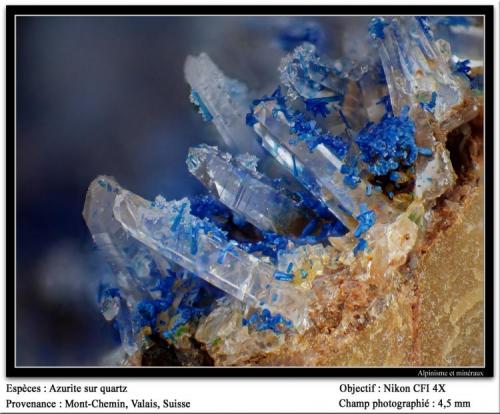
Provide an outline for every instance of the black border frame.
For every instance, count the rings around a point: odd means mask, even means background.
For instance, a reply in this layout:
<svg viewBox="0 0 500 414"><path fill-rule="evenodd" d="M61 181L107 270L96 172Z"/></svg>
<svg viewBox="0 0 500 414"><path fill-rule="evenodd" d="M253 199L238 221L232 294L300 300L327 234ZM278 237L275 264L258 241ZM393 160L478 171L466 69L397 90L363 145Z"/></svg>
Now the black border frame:
<svg viewBox="0 0 500 414"><path fill-rule="evenodd" d="M494 255L494 168L493 164L494 144L494 126L493 122L494 106L494 53L493 49L494 35L494 5L401 6L377 5L338 6L334 5L282 5L256 6L242 5L220 6L140 6L136 5L118 6L16 6L6 6L6 356L6 377L13 377L302 377L424 377L418 374L419 370L448 372L448 377L430 377L448 379L450 372L466 371L477 376L465 376L460 378L493 377L494 315ZM47 14L52 15L152 15L156 14L169 15L232 15L236 14L249 15L404 15L430 15L435 14L458 15L485 15L485 77L488 88L484 95L485 103L484 126L485 145L484 149L485 169L485 289L485 364L484 368L374 367L327 367L323 368L309 367L205 367L160 367L156 368L146 367L103 368L95 367L17 367L15 361L15 271L16 240L15 235L15 90L15 16L28 14L35 15Z"/></svg>

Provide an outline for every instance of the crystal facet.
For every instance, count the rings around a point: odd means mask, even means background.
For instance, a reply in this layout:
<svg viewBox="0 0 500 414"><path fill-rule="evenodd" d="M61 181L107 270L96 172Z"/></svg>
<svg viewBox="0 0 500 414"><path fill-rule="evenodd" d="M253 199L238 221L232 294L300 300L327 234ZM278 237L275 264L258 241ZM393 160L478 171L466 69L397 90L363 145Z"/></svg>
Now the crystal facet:
<svg viewBox="0 0 500 414"><path fill-rule="evenodd" d="M184 70L185 76L192 89L192 100L198 106L205 119L211 120L216 127L224 142L229 148L239 152L249 152L258 154L260 150L256 144L252 131L245 127L244 121L250 101L247 95L247 87L242 82L226 77L206 53L202 53L198 56L188 56L185 63ZM211 115L207 117L207 113Z"/></svg>
<svg viewBox="0 0 500 414"><path fill-rule="evenodd" d="M208 221L199 219L189 213L189 201L185 199L178 201L157 203L153 204L126 190L121 190L116 197L113 208L113 213L122 230L132 239L142 243L163 258L176 263L217 287L251 306L265 308L274 313L281 313L300 329L306 324L307 304L307 292L290 284L277 281L274 274L277 269L254 256L245 252L226 239L224 234Z"/></svg>
<svg viewBox="0 0 500 414"><path fill-rule="evenodd" d="M382 29L376 38L378 43L379 53L384 70L394 112L398 114L405 105L410 107L433 101L432 110L437 121L442 123L449 120L452 109L457 107L466 101L469 86L463 78L453 73L449 65L436 45L432 33L425 18L407 17L394 18L388 23L382 23ZM459 111L465 113L472 110L472 116L475 116L472 103Z"/></svg>
<svg viewBox="0 0 500 414"><path fill-rule="evenodd" d="M300 236L306 226L314 218L314 214L303 207L298 206L285 192L275 188L270 180L256 171L256 160L249 156L232 158L230 154L221 152L215 147L200 145L189 150L187 161L189 171L201 181L225 205L261 230L289 235Z"/></svg>

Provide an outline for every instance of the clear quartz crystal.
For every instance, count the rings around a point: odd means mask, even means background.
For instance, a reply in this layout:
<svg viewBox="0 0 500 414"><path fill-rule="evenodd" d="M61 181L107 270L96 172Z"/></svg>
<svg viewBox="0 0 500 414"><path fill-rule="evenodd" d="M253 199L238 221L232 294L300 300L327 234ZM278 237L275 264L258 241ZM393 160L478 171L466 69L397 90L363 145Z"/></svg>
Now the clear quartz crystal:
<svg viewBox="0 0 500 414"><path fill-rule="evenodd" d="M93 181L89 187L86 198L83 215L95 243L112 269L114 277L113 285L118 287L120 291L119 296L105 296L100 304L102 313L106 320L117 320L123 348L130 356L137 351L138 347L132 327L130 316L130 310L139 302L150 295L150 289L154 287L155 280L149 277L149 272L145 271L145 267L154 263L157 268L165 268L166 264L159 257L154 262L149 251L144 245L129 237L115 218L112 211L115 200L121 189L117 182L112 177L100 176Z"/></svg>
<svg viewBox="0 0 500 414"><path fill-rule="evenodd" d="M416 170L415 197L424 201L433 200L439 197L455 183L456 177L448 152L439 142L436 146L433 157L427 160L422 159L417 162Z"/></svg>
<svg viewBox="0 0 500 414"><path fill-rule="evenodd" d="M315 46L309 43L304 43L282 59L279 69L281 83L287 87L287 94L293 100L300 97L303 101L332 98L332 102L328 103L329 113L325 120L321 116L318 122L330 132L336 135L346 136L346 124L338 111L342 111L349 124L350 129L357 130L364 126L367 120L366 112L361 104L361 96L357 81L368 71L368 65L356 64L346 59L339 59L335 61L320 55Z"/></svg>
<svg viewBox="0 0 500 414"><path fill-rule="evenodd" d="M330 211L342 221L348 228L352 229L357 226L355 217L360 214L360 205L364 203L377 214L377 220L383 222L388 221L396 216L396 211L389 205L389 201L382 193L372 192L370 196L366 195L366 184L363 180L353 189L344 184L344 176L340 171L343 162L330 151L325 145L320 144L311 152L305 142L290 143L291 138L290 131L291 126L282 112L276 110L276 105L274 101L261 102L255 109L254 113L257 120L253 127L262 140L262 146L296 177L314 196L323 201Z"/></svg>
<svg viewBox="0 0 500 414"><path fill-rule="evenodd" d="M435 136L427 115L421 108L414 108L411 115L414 121L416 129L415 140L419 147L434 149L432 157L418 157L415 165L416 177L414 194L416 198L425 201L433 200L441 195L454 185L456 177L448 151L444 146Z"/></svg>
<svg viewBox="0 0 500 414"><path fill-rule="evenodd" d="M421 22L414 17L398 17L391 20L384 29L383 39L378 39L378 48L389 90L392 106L395 113L399 114L404 105L411 107L422 102L427 103L431 101L433 92L437 94L435 107L433 113L437 121L441 123L449 117L452 109L463 102L469 87L462 77L453 74L448 63L444 58L429 32L423 29Z"/></svg>
<svg viewBox="0 0 500 414"><path fill-rule="evenodd" d="M225 205L261 230L290 235L299 236L307 224L315 217L306 208L297 206L291 198L284 192L273 187L272 182L256 170L257 159L248 155L233 158L230 154L222 152L216 147L202 145L190 148L187 160L188 170L203 183Z"/></svg>
<svg viewBox="0 0 500 414"><path fill-rule="evenodd" d="M384 29L383 39L378 39L378 48L385 75L394 112L398 114L403 106L411 107L411 115L416 127L416 142L418 146L433 149L433 157L419 157L416 164L416 178L415 195L417 199L431 200L444 193L456 181L448 152L435 136L430 118L436 119L443 134L470 120L476 114L477 106L470 93L470 86L464 78L453 73L448 62L451 53L448 43L442 40L434 41L433 34L424 28L419 20L414 17L401 17L392 19ZM428 112L419 106L430 102L435 93L435 107Z"/></svg>
<svg viewBox="0 0 500 414"><path fill-rule="evenodd" d="M247 86L236 80L227 78L206 53L202 53L198 56L188 56L184 66L184 72L186 80L194 91L198 94L213 118L212 121L228 148L237 152L248 152L258 154L262 151L255 142L255 138L252 131L245 124L245 117L249 107L250 101L247 95Z"/></svg>
<svg viewBox="0 0 500 414"><path fill-rule="evenodd" d="M361 87L361 79L357 82L351 81L348 83L344 97L342 108L342 112L349 124L349 128L352 132L348 130L344 133L338 135L347 136L352 143L352 137L355 133L363 128L368 122L372 121L371 115L373 115L370 111L374 112L372 108L365 106L366 102L366 98ZM381 107L382 105L375 103L375 106ZM366 77L366 73L362 79ZM343 121L345 130L346 127Z"/></svg>
<svg viewBox="0 0 500 414"><path fill-rule="evenodd" d="M103 299L101 305L101 311L104 317L107 321L111 321L115 319L118 314L120 310L121 302L120 304L121 299L117 296L108 296Z"/></svg>
<svg viewBox="0 0 500 414"><path fill-rule="evenodd" d="M126 297L129 306L133 306L145 297L150 286L147 274L137 263L144 263L148 254L147 248L129 237L114 217L112 210L115 199L122 189L112 177L100 176L93 181L89 187L86 198L83 213L84 218L96 245L110 266L116 278L116 283L120 290L122 297ZM165 267L159 263L159 267ZM129 265L134 262L134 266Z"/></svg>
<svg viewBox="0 0 500 414"><path fill-rule="evenodd" d="M286 56L282 61L278 70L279 70L282 83L289 88L291 98L301 97L305 99L325 97L337 95L343 95L346 88L347 76L341 77L335 74L341 72L341 66L336 72L332 71L334 63L321 58L318 53L315 46L309 43L304 43L296 48L293 53Z"/></svg>
<svg viewBox="0 0 500 414"><path fill-rule="evenodd" d="M365 109L368 121L373 122L379 122L385 112L384 106L380 101L382 97L388 95L387 84L380 82L380 75L374 70L369 70L359 81L362 99L361 97L362 104L360 106Z"/></svg>
<svg viewBox="0 0 500 414"><path fill-rule="evenodd" d="M229 294L244 302L249 306L268 309L273 313L279 313L291 321L298 330L306 326L309 296L307 291L294 286L288 282L279 281L274 278L275 268L252 255L245 252L223 238L211 224L189 214L189 201L185 199L169 202L163 201L159 207L128 191L122 189L114 202L113 213L124 232L131 238L145 245L162 257L179 265Z"/></svg>

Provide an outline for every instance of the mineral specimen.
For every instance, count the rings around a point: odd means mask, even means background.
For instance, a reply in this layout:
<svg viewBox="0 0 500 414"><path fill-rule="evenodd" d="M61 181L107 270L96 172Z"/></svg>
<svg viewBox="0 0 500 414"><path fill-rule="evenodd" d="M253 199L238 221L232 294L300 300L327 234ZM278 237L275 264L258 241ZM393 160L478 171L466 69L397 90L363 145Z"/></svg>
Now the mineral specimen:
<svg viewBox="0 0 500 414"><path fill-rule="evenodd" d="M189 200L185 199L178 201L168 202L159 196L153 204L123 189L110 179L101 177L91 187L92 199L88 200L84 214L94 234L94 238L99 247L109 254L107 258L116 268L125 267L127 282L121 288L132 286L144 289L151 288L143 278L150 274L142 275L127 269L127 263L120 257L125 253L131 255L131 249L128 245L123 247L117 246L123 238L127 244L138 245L143 250L150 250L150 255L167 263L173 262L190 271L243 302L258 308L264 308L276 314L281 313L293 323L296 328L301 328L306 325L308 292L290 284L281 282L280 273L269 264L240 249L235 242L227 239L224 233L208 220L202 220L190 214ZM107 215L108 222L97 228L92 226L99 212ZM101 208L113 199L112 210L106 211ZM92 191L102 184L106 187L105 191ZM101 242L102 238L107 238L107 245ZM140 265L148 266L146 261Z"/></svg>
<svg viewBox="0 0 500 414"><path fill-rule="evenodd" d="M205 121L213 122L222 139L219 148L202 144L190 149L186 159L188 170L206 186L211 195L174 201L158 196L152 203L120 187L112 178L102 176L91 182L83 213L95 242L110 264L114 277L104 280L98 298L104 318L117 324L129 364L302 365L469 365L482 363L482 301L483 297L481 196L482 186L482 55L477 50L480 21L467 17L406 17L374 18L366 28L362 56L357 55L351 38L344 56L333 58L319 52L325 35L315 22L279 34L278 44L287 51L278 70L281 83L271 94L258 98L240 81L229 79L206 54L187 58L184 71L191 90L190 98ZM271 179L257 168L258 159L278 161L283 180ZM444 270L452 265L452 274Z"/></svg>

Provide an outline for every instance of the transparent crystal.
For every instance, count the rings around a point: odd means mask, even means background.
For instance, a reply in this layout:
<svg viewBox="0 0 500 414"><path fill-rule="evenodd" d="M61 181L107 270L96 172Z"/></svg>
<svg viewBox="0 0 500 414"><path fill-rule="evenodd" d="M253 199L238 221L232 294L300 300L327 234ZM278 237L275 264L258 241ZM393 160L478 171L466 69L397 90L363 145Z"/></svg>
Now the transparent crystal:
<svg viewBox="0 0 500 414"><path fill-rule="evenodd" d="M196 339L200 342L205 344L211 355L215 353L224 355L225 364L230 365L239 365L253 356L257 356L275 349L284 342L284 335L276 335L271 330L255 331L251 332L248 326L243 326L241 321L244 316L244 310L238 301L230 297L226 296L220 300L219 306L204 320L199 325L195 335Z"/></svg>
<svg viewBox="0 0 500 414"><path fill-rule="evenodd" d="M217 364L338 364L353 364L351 348L361 340L373 351L373 332L385 335L384 343L399 348L412 347L411 323L412 319L410 290L405 288L419 259L414 253L432 230L451 223L446 210L458 206L455 197L462 196L460 184L452 191L456 178L446 144L454 154L466 144L468 134L477 134L480 121L465 124L478 114L483 86L483 33L480 16L469 18L438 16L427 18L410 16L372 20L379 23L367 31L363 19L343 20L340 36L327 50L344 56L322 57L314 45L300 41L315 41L310 26L289 31L287 51L297 48L283 58L279 69L282 86L271 95L253 101L244 83L228 78L205 53L187 58L183 72L191 88L191 99L206 121L213 122L221 136L221 147L235 155L204 145L189 149L188 170L231 210L234 218L217 202L218 212L212 214L212 204L199 202L191 215L189 200L169 201L159 197L152 203L120 187L112 178L100 177L90 185L83 214L96 243L111 265L114 278L99 295L99 307L106 321L116 321L125 351L135 362L157 333L175 348L180 360L192 364L193 335ZM342 237L329 237L329 244L314 244L319 232L294 240L309 223L336 225L323 208L323 204L353 231ZM268 325L254 326L256 310L284 315L301 331L311 323L315 327L304 336L283 335ZM263 90L270 91L276 80L271 71L282 54L253 53L264 59L253 68ZM303 196L300 209L284 187L300 192L305 187L316 200ZM259 232L240 224L243 219L277 238L254 241ZM242 243L238 244L209 219L197 218L204 210ZM271 177L280 171L283 188L259 172L258 158L248 153L258 154L262 160L259 168ZM136 322L152 302L152 323ZM161 329L176 332L181 325L184 345ZM207 297L214 285L228 295ZM371 168L386 157L391 158L387 168ZM460 126L468 131L452 134L453 143L447 133ZM399 138L406 146L394 150L393 145ZM157 302L166 303L171 300L163 309L153 305ZM398 329L387 331L395 319ZM273 156L262 157L262 147ZM272 51L253 42L259 50ZM366 151L371 142L375 151ZM365 41L370 35L376 42ZM360 219L362 210L369 214ZM112 359L123 360L123 354Z"/></svg>
<svg viewBox="0 0 500 414"><path fill-rule="evenodd" d="M104 317L107 321L111 321L115 319L118 314L120 310L120 298L116 296L109 296L104 298L101 304L101 311Z"/></svg>
<svg viewBox="0 0 500 414"><path fill-rule="evenodd" d="M391 219L396 216L396 212L389 204L389 200L380 193L374 192L370 195L366 195L366 183L362 180L356 188L352 188L344 184L344 176L340 171L343 162L324 145L320 143L312 152L304 141L291 143L290 125L283 113L279 111L274 101L267 101L259 104L254 110L254 114L258 122L254 124L253 128L261 138L261 145L297 178L312 194L323 202L335 216L339 218L348 228L352 229L358 225L355 218L360 212L362 202L377 214L377 219L383 222Z"/></svg>
<svg viewBox="0 0 500 414"><path fill-rule="evenodd" d="M299 207L286 193L273 187L272 182L256 170L256 158L248 155L233 158L230 154L219 151L217 147L202 145L189 149L187 160L188 170L203 183L225 205L261 230L269 231L291 235L300 236L305 227L313 218L313 214L303 207Z"/></svg>
<svg viewBox="0 0 500 414"><path fill-rule="evenodd" d="M292 97L301 97L306 99L338 95L343 95L347 83L346 79L347 75L343 77L339 76L343 72L343 68L340 64L338 68L334 68L334 62L327 61L319 56L315 46L309 43L304 43L298 47L290 54L285 57L282 61L279 68L282 83L289 88Z"/></svg>
<svg viewBox="0 0 500 414"><path fill-rule="evenodd" d="M433 92L437 94L433 114L438 122L443 122L450 116L450 112L465 100L469 87L462 77L454 75L450 67L433 40L432 34L423 28L421 21L414 17L398 17L391 20L383 30L384 35L382 39L378 38L378 48L389 90L392 106L395 113L399 114L403 106L411 107L424 102L431 102ZM465 108L460 111L469 110Z"/></svg>
<svg viewBox="0 0 500 414"><path fill-rule="evenodd" d="M148 290L154 287L154 281L149 276L149 270L153 263L165 274L169 264L157 257L153 259L151 252L146 246L129 237L120 224L115 218L112 210L115 199L121 190L119 185L112 177L100 176L90 184L86 197L83 215L95 243L110 266L116 278L116 284L120 291L120 296L126 298L128 306L132 307L148 295Z"/></svg>
<svg viewBox="0 0 500 414"><path fill-rule="evenodd" d="M414 193L416 198L426 201L433 200L440 196L454 185L456 177L450 158L448 151L442 143L435 137L433 129L424 111L418 108L415 108L412 115L416 128L415 140L418 146L425 148L432 148L433 152L432 157L418 157L415 167L416 176Z"/></svg>
<svg viewBox="0 0 500 414"><path fill-rule="evenodd" d="M368 70L368 66L364 64L358 64L348 59L342 59L332 60L325 56L321 56L314 45L308 43L304 43L282 59L279 69L281 83L286 86L288 95L292 100L300 98L307 104L319 100L325 100L328 110L327 119L319 119L320 123L333 134L346 136L346 126L345 121L347 118L350 129L357 130L364 126L367 120L366 113L360 102L361 96L357 82ZM344 120L339 111L343 112Z"/></svg>
<svg viewBox="0 0 500 414"><path fill-rule="evenodd" d="M279 281L274 278L275 267L240 249L233 243L224 239L223 235L208 221L199 219L189 213L189 202L186 198L178 201L156 203L152 204L140 197L126 190L121 190L114 202L113 213L124 232L132 239L144 244L160 256L179 265L250 306L267 309L273 313L280 313L289 320L299 329L303 328L307 322L308 292L289 283Z"/></svg>
<svg viewBox="0 0 500 414"><path fill-rule="evenodd" d="M207 54L202 53L198 56L188 56L185 63L184 72L186 80L199 97L212 116L212 121L228 148L237 152L248 152L258 154L262 151L255 142L255 138L252 131L245 126L245 117L251 102L248 97L246 85L236 80L226 77L222 71L218 68Z"/></svg>
<svg viewBox="0 0 500 414"><path fill-rule="evenodd" d="M359 85L361 92L361 106L366 112L367 120L371 122L379 122L385 112L384 104L383 106L380 101L383 97L388 95L388 90L385 82L381 82L380 75L375 69L367 72L359 81Z"/></svg>
<svg viewBox="0 0 500 414"><path fill-rule="evenodd" d="M198 287L193 282L193 276L184 270L180 270L165 258L161 256L144 244L130 236L116 219L113 212L113 206L122 189L112 177L100 176L91 183L88 190L83 214L88 227L98 248L111 267L112 275L101 282L104 286L100 295L100 309L105 319L109 321L116 320L123 348L130 356L143 346L144 338L139 331L141 327L135 326L133 322L133 313L140 302L151 300L157 300L162 298L162 292L159 288L167 277L172 277L169 272L174 270L179 276L175 283L174 299L172 305L161 314L165 324L157 327L159 332L167 330L177 314L177 308L184 297Z"/></svg>

